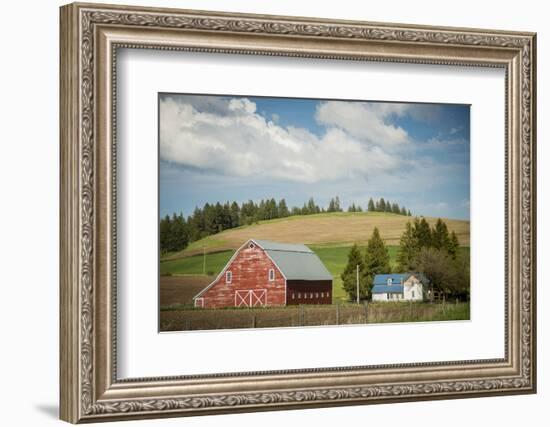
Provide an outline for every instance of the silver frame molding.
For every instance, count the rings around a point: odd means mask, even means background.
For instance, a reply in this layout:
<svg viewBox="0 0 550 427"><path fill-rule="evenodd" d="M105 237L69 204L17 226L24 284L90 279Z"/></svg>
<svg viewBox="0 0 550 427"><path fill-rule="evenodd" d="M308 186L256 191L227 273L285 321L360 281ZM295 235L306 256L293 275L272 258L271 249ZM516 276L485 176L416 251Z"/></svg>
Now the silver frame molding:
<svg viewBox="0 0 550 427"><path fill-rule="evenodd" d="M345 21L89 4L73 4L61 7L60 66L61 211L60 224L60 418L73 423L268 410L486 396L536 392L536 126L535 105L536 35L532 33ZM506 130L502 148L506 150L505 259L505 357L501 359L394 365L342 367L162 378L117 379L116 350L116 62L118 48L155 49L369 61L496 67L505 69Z"/></svg>

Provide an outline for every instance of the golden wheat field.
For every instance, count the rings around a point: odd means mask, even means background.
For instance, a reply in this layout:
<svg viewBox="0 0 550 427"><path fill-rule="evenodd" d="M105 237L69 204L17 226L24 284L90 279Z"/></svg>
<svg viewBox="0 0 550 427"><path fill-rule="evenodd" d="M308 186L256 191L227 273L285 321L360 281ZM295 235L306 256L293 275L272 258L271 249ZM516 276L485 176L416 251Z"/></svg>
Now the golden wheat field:
<svg viewBox="0 0 550 427"><path fill-rule="evenodd" d="M207 253L223 250L236 249L249 239L259 239L290 243L299 243L317 245L332 245L341 246L350 245L354 243L365 244L373 232L374 227L378 227L382 237L388 245L398 245L400 237L404 230L407 222L415 219L407 216L385 213L330 213L302 216L296 216L280 219L263 221L247 226L227 230L192 243L188 248L177 254L172 254L171 257L191 256L200 253L205 249ZM443 218L450 231L455 231L461 245L470 246L470 221ZM425 219L433 226L437 219L428 217Z"/></svg>

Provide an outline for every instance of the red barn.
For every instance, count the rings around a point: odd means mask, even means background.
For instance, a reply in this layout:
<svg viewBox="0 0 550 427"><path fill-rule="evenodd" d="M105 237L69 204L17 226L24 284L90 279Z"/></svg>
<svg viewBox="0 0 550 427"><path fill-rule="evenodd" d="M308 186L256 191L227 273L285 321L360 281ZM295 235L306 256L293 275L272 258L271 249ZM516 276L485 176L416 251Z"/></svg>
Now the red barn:
<svg viewBox="0 0 550 427"><path fill-rule="evenodd" d="M214 281L193 298L195 307L209 308L279 306L305 304L332 304L332 276L315 253L305 245L280 243L268 241L251 239L238 249Z"/></svg>

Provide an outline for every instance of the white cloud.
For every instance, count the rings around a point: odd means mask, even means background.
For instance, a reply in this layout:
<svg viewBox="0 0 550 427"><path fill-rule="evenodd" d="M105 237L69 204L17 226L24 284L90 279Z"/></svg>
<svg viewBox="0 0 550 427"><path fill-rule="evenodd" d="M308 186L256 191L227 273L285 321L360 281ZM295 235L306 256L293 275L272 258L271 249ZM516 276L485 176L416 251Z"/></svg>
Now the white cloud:
<svg viewBox="0 0 550 427"><path fill-rule="evenodd" d="M268 120L256 112L256 104L245 98L181 97L165 97L160 101L160 159L185 166L196 168L234 177L267 177L307 183L378 175L395 169L401 161L394 151L395 147L408 142L408 135L403 129L384 122L385 118L392 114L404 114L404 104L366 104L342 102L329 102L321 104L317 112L317 119L327 126L325 132L319 136L303 128L279 126L275 121Z"/></svg>
<svg viewBox="0 0 550 427"><path fill-rule="evenodd" d="M360 139L366 144L384 147L390 147L410 142L409 137L406 131L400 127L387 123L389 117L393 115L402 116L407 112L408 104L343 102L339 101L330 101L320 103L317 108L316 115L316 120L320 123L327 126L334 126L344 130L354 137Z"/></svg>

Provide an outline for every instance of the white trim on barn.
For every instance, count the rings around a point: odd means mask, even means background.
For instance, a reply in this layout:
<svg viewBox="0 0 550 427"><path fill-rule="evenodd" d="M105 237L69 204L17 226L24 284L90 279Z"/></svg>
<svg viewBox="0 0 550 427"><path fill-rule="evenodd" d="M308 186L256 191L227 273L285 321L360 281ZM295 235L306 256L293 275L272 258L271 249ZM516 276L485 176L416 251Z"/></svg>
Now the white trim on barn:
<svg viewBox="0 0 550 427"><path fill-rule="evenodd" d="M226 264L224 267L212 282L192 298L195 299L199 297L205 292L213 286L222 276L225 272L229 266L234 260L238 254L252 239L250 239L247 241L237 249L230 259ZM254 243L257 245L255 242Z"/></svg>
<svg viewBox="0 0 550 427"><path fill-rule="evenodd" d="M234 296L235 303L235 307L239 307L243 306L248 307L253 307L260 306L265 307L267 304L267 289L247 289L243 290L235 290L235 298Z"/></svg>

